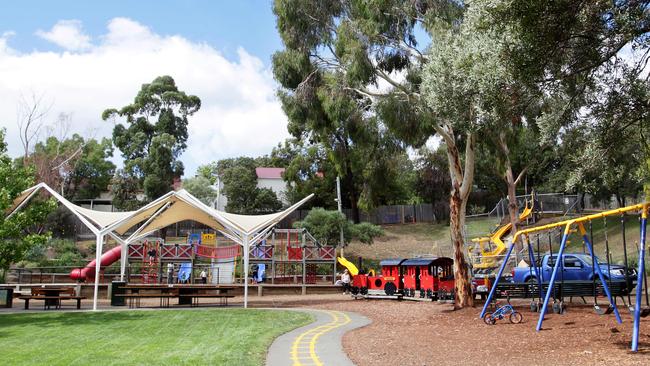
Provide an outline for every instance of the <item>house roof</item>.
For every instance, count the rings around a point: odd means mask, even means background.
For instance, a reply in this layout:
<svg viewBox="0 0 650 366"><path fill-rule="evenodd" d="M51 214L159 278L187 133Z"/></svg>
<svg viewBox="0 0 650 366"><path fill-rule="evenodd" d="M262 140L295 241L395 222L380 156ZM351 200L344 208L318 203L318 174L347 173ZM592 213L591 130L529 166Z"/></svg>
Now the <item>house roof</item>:
<svg viewBox="0 0 650 366"><path fill-rule="evenodd" d="M284 168L262 167L258 167L255 169L257 177L263 179L282 179L282 175L285 171L285 169Z"/></svg>

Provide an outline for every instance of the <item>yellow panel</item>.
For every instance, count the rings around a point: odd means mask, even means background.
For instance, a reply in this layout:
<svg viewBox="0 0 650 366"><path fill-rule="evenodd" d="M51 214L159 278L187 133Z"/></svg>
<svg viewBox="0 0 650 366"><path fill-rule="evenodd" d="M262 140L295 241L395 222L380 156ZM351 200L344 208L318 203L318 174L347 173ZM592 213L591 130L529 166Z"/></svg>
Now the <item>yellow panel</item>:
<svg viewBox="0 0 650 366"><path fill-rule="evenodd" d="M201 240L202 245L216 245L216 235L211 233L202 233Z"/></svg>

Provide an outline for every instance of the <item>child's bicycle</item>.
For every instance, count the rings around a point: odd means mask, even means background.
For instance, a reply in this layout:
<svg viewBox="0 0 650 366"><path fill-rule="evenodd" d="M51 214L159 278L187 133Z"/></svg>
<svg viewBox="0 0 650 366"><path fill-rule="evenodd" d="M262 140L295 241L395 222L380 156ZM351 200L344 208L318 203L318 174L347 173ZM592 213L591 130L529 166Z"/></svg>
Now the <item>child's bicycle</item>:
<svg viewBox="0 0 650 366"><path fill-rule="evenodd" d="M523 315L515 310L510 304L507 304L497 308L495 312L491 314L486 314L483 319L485 323L489 325L494 325L498 319L499 320L506 318L507 315L511 323L516 324L520 323L523 319Z"/></svg>

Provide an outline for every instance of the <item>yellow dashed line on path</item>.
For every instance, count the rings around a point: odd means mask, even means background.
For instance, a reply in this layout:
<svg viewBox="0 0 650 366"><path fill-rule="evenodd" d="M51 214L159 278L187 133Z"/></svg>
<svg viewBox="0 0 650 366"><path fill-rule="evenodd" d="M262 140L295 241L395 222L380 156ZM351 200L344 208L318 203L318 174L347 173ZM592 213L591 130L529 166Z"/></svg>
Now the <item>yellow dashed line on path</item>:
<svg viewBox="0 0 650 366"><path fill-rule="evenodd" d="M308 330L298 336L294 341L291 350L291 359L293 362L293 366L306 366L308 365L323 366L316 352L316 345L319 338L324 334L349 323L351 320L347 314L336 311L324 311L332 317L332 321L328 323Z"/></svg>

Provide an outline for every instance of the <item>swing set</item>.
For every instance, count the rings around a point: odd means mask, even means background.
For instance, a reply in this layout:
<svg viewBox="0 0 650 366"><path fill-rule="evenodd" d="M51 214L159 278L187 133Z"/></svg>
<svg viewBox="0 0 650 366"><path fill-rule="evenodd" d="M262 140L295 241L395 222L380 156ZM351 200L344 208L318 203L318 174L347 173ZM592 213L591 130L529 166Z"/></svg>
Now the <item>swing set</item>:
<svg viewBox="0 0 650 366"><path fill-rule="evenodd" d="M522 230L515 233L513 239L500 268L481 313L481 319L485 316L487 309L495 295L498 283L501 278L518 239L525 240L528 248L531 270L539 271L540 257L540 236L548 232L549 253L554 260L552 273L548 279L538 279L538 295L541 303L543 297L536 330L540 332L552 295L554 299L552 307L555 312L561 314L564 310L563 294L564 288L564 253L569 237L573 233L579 233L592 260L592 286L594 298L594 310L601 315L614 313L618 323L623 323L613 294L610 265L611 259L609 238L607 232L607 217L620 216L625 271L636 276L636 289L633 307L630 293L635 284L632 280L625 283L628 302L627 306L634 320L631 350L637 353L639 337L640 318L650 316L650 304L648 290L647 275L645 265L647 217L650 213L650 203L643 203L568 220ZM628 270L628 253L625 227L626 223L626 214L639 213L640 223L640 238L638 246L638 267L636 273ZM606 252L607 274L603 273L597 261L593 246L593 221L603 219L604 244ZM604 293L607 297L610 305L603 309L597 302L598 291L596 284L596 274ZM553 252L552 242L553 230L563 229L557 254ZM537 261L535 261L533 247L530 239L531 235L536 237L537 251ZM642 300L645 296L645 307L642 307ZM584 225L588 225L589 233Z"/></svg>

